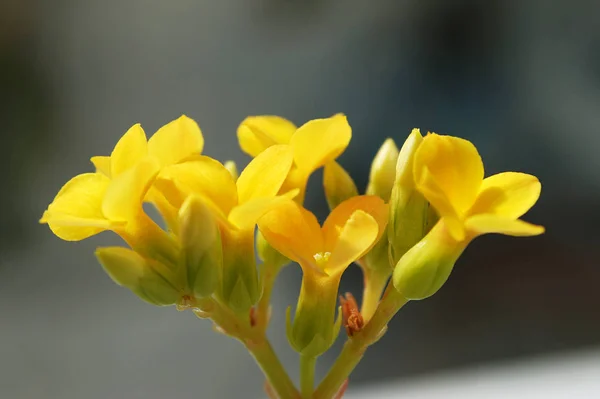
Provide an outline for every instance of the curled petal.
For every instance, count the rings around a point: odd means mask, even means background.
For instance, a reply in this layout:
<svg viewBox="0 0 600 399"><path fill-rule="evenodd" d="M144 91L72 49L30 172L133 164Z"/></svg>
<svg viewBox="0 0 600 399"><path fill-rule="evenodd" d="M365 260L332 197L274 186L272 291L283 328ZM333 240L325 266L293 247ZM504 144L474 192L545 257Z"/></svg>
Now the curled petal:
<svg viewBox="0 0 600 399"><path fill-rule="evenodd" d="M351 139L351 128L347 121L346 115L338 114L329 118L312 120L300 127L292 137L290 143L294 150L294 160L298 168L309 174L323 165L336 159L347 147Z"/></svg>
<svg viewBox="0 0 600 399"><path fill-rule="evenodd" d="M354 211L346 222L338 232L338 237L332 250L325 271L329 275L337 273L341 273L353 262L365 255L373 246L377 241L380 229L379 224L371 215L361 210Z"/></svg>
<svg viewBox="0 0 600 399"><path fill-rule="evenodd" d="M226 217L238 201L236 185L229 171L220 162L205 156L200 156L191 161L169 166L163 169L156 181L156 186L165 196L172 205L178 209L190 194L196 194L210 201L212 207L219 210L222 217Z"/></svg>
<svg viewBox="0 0 600 399"><path fill-rule="evenodd" d="M74 177L63 186L39 222L48 224L53 233L63 240L72 241L77 241L87 238L111 227L111 222L107 220L102 212L102 201L110 183L110 179L101 173L86 173Z"/></svg>
<svg viewBox="0 0 600 399"><path fill-rule="evenodd" d="M132 126L117 143L110 157L111 161L110 176L115 177L128 170L135 165L145 157L146 157L148 152L146 136L144 131L139 123Z"/></svg>
<svg viewBox="0 0 600 399"><path fill-rule="evenodd" d="M540 195L541 189L541 185L537 177L524 173L510 172L506 172L487 177L483 182L477 200L469 212L469 214L473 215L486 213L516 219L520 217L528 211L537 201Z"/></svg>
<svg viewBox="0 0 600 399"><path fill-rule="evenodd" d="M435 134L429 134L424 138L415 155L413 170L414 179L417 189L438 209L441 217L445 216L445 208L451 207L456 215L462 218L475 201L483 180L484 172L483 164L477 150L472 143L466 140L450 136L442 136ZM442 198L447 201L446 205L441 203Z"/></svg>
<svg viewBox="0 0 600 399"><path fill-rule="evenodd" d="M273 197L278 193L290 170L293 161L292 148L288 145L276 145L268 148L251 161L241 173L236 183L240 204L252 199Z"/></svg>
<svg viewBox="0 0 600 399"><path fill-rule="evenodd" d="M148 141L148 150L149 154L157 158L161 167L176 164L194 155L198 155L202 152L204 144L204 139L201 131L197 123L192 119L184 115L161 127Z"/></svg>
<svg viewBox="0 0 600 399"><path fill-rule="evenodd" d="M279 203L271 210L262 216L258 221L258 225L261 232L269 243L282 254L290 259L303 265L315 265L314 255L323 251L323 240L320 226L315 216L310 212L300 206L293 201L288 199Z"/></svg>
<svg viewBox="0 0 600 399"><path fill-rule="evenodd" d="M284 118L278 116L266 115L261 116L251 116L246 118L239 126L237 132L238 139L241 149L250 156L255 157L270 146L278 144L289 144L291 138L296 130L296 126L291 122Z"/></svg>
<svg viewBox="0 0 600 399"><path fill-rule="evenodd" d="M325 240L325 244L326 250L330 251L336 246L339 239L339 235L341 231L356 210L360 210L370 215L376 223L378 228L375 243L385 232L388 219L388 207L380 197L364 195L353 197L343 202L332 211L323 225L323 232Z"/></svg>
<svg viewBox="0 0 600 399"><path fill-rule="evenodd" d="M102 211L106 218L115 221L132 221L142 209L142 203L146 194L158 173L159 167L156 161L152 158L148 157L140 162L133 168L123 173L112 180L106 191L102 204Z"/></svg>
<svg viewBox="0 0 600 399"><path fill-rule="evenodd" d="M481 214L470 217L465 223L466 229L473 234L478 235L490 233L496 233L513 236L533 236L543 234L545 230L543 226L531 224L518 219L517 220L510 218L489 214Z"/></svg>

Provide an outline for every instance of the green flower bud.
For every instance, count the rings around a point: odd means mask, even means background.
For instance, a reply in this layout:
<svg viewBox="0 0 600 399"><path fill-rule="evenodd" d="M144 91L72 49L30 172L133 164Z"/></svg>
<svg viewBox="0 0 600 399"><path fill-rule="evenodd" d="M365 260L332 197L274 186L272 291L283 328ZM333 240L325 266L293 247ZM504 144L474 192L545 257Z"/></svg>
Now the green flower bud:
<svg viewBox="0 0 600 399"><path fill-rule="evenodd" d="M342 202L350 198L358 195L358 190L352 178L342 166L336 162L333 161L326 164L324 168L323 182L325 194L329 207L332 210L336 208Z"/></svg>
<svg viewBox="0 0 600 399"><path fill-rule="evenodd" d="M395 265L403 255L426 235L431 226L431 221L435 218L427 200L416 190L413 179L413 165L414 155L423 138L418 129L413 129L400 151L397 163L395 180L390 199L390 220L388 224L388 238L390 245L390 261Z"/></svg>
<svg viewBox="0 0 600 399"><path fill-rule="evenodd" d="M291 262L288 258L283 255L269 244L264 237L260 231L258 231L256 237L256 245L258 256L264 264L274 268L278 269L286 265Z"/></svg>
<svg viewBox="0 0 600 399"><path fill-rule="evenodd" d="M436 293L447 280L457 260L468 244L468 240L460 242L455 241L447 232L444 225L440 222L418 243L402 256L395 268L393 274L393 284L397 291L407 299L412 300L418 300L426 298Z"/></svg>
<svg viewBox="0 0 600 399"><path fill-rule="evenodd" d="M215 291L222 271L223 259L220 232L211 210L207 207L199 197L190 195L179 210L179 236L181 244L183 263L186 269L188 285L193 295L198 298L208 297Z"/></svg>
<svg viewBox="0 0 600 399"><path fill-rule="evenodd" d="M218 294L221 300L231 309L240 314L248 314L252 306L258 301L260 293L255 257L254 246L254 230L245 230L223 229L222 232L223 254L223 266L222 283Z"/></svg>
<svg viewBox="0 0 600 399"><path fill-rule="evenodd" d="M335 315L339 283L340 277L332 277L313 274L303 276L301 288L293 323L291 322L290 307L287 311L287 338L291 345L297 352L310 357L317 357L329 349L338 336L342 320L340 309L336 320Z"/></svg>
<svg viewBox="0 0 600 399"><path fill-rule="evenodd" d="M235 161L229 160L224 163L224 167L229 171L235 181L238 179L239 175L237 167Z"/></svg>
<svg viewBox="0 0 600 399"><path fill-rule="evenodd" d="M399 154L398 149L394 141L388 137L380 148L373 160L371 168L369 181L366 192L367 195L376 195L381 197L387 202L390 198L391 192L394 185L396 170L396 166Z"/></svg>
<svg viewBox="0 0 600 399"><path fill-rule="evenodd" d="M166 306L175 304L183 294L176 287L175 279L168 268L158 262L151 259L145 258L132 250L121 247L106 247L96 249L96 256L106 272L111 278L117 284L128 288L145 301L158 306Z"/></svg>

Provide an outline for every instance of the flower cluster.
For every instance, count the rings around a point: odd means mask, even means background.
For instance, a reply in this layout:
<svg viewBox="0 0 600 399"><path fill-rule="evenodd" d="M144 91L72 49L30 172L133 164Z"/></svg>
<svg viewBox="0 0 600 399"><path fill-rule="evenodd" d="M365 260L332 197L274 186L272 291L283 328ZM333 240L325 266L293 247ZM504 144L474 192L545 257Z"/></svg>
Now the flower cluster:
<svg viewBox="0 0 600 399"><path fill-rule="evenodd" d="M302 268L303 280L293 319L288 308L287 339L303 360L302 396L312 396L314 360L331 347L344 323L351 344L364 349L376 340L393 314L407 301L428 298L443 286L462 251L477 236L491 232L523 237L542 233L544 228L518 220L539 198L541 185L535 176L510 171L484 178L483 164L477 150L468 140L429 133L425 137L415 128L399 151L392 139L386 140L373 160L366 195L360 195L350 175L335 161L351 142L351 128L343 114L311 121L299 127L277 116L248 116L236 131L242 150L253 158L240 174L232 162L223 163L203 154L204 139L197 123L184 115L160 128L149 140L139 123L125 133L109 156L91 157L96 172L77 175L63 186L42 216L41 223L47 223L54 234L63 240L78 241L109 229L119 235L129 246L99 248L95 254L111 278L151 304L193 309L198 316L212 318L219 330L243 341L266 373L272 396L298 397L292 383L278 372L279 364L263 345L270 312L270 293L279 270L292 260ZM309 176L323 166L323 185L331 212L322 225L303 205ZM337 310L340 279L348 266L355 262L362 268L365 278L361 309L351 295L342 298L343 312ZM351 370L325 379L314 397L331 397ZM152 220L144 210L143 203L153 204L163 221Z"/></svg>

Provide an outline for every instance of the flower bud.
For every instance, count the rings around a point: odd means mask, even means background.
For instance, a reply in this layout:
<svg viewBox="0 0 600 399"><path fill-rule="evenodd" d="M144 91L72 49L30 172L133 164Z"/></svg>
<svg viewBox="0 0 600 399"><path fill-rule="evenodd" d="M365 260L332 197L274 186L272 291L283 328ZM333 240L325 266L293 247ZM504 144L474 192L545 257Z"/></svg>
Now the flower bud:
<svg viewBox="0 0 600 399"><path fill-rule="evenodd" d="M207 207L199 197L191 195L185 201L179 211L179 236L181 243L182 256L187 275L188 286L195 297L200 298L210 296L216 288L222 268L223 260L220 232L211 210Z"/></svg>
<svg viewBox="0 0 600 399"><path fill-rule="evenodd" d="M358 195L358 191L352 178L343 167L336 162L333 161L326 164L324 168L323 182L325 194L329 207L332 210L336 208L342 202L350 198Z"/></svg>
<svg viewBox="0 0 600 399"><path fill-rule="evenodd" d="M457 242L447 232L443 222L439 222L425 237L401 257L393 272L393 284L397 291L407 299L412 300L418 300L426 298L436 293L447 280L453 268L455 263L466 247L468 240Z"/></svg>
<svg viewBox="0 0 600 399"><path fill-rule="evenodd" d="M429 221L432 216L429 204L423 196L415 188L413 177L413 167L414 155L423 139L418 129L413 129L400 151L397 162L395 180L390 199L390 220L388 226L388 238L390 245L390 261L395 265L405 253L424 237L430 227Z"/></svg>
<svg viewBox="0 0 600 399"><path fill-rule="evenodd" d="M223 254L223 267L222 282L218 294L221 300L232 310L240 314L249 314L250 309L258 300L260 293L255 257L254 246L254 230L245 230L223 229L222 232Z"/></svg>
<svg viewBox="0 0 600 399"><path fill-rule="evenodd" d="M237 181L239 174L235 161L231 160L227 161L224 164L225 169L227 169L235 181Z"/></svg>
<svg viewBox="0 0 600 399"><path fill-rule="evenodd" d="M338 336L342 320L340 309L336 320L335 315L339 281L339 277L335 278L316 274L304 274L293 323L291 322L290 307L287 311L287 337L292 347L301 354L311 357L317 357L329 349Z"/></svg>
<svg viewBox="0 0 600 399"><path fill-rule="evenodd" d="M380 148L373 160L371 168L369 181L366 192L367 195L376 195L382 198L387 202L389 200L395 179L396 171L396 166L399 154L398 149L394 141L388 137Z"/></svg>
<svg viewBox="0 0 600 399"><path fill-rule="evenodd" d="M142 299L152 304L159 306L166 306L174 304L181 296L181 292L176 288L173 277L168 268L160 263L144 257L129 249L121 247L106 247L96 249L96 256L104 269L114 282L131 290Z"/></svg>
<svg viewBox="0 0 600 399"><path fill-rule="evenodd" d="M283 255L269 244L264 237L262 233L258 230L256 237L256 243L257 253L259 258L263 263L269 267L273 267L277 269L282 267L291 262L288 258Z"/></svg>

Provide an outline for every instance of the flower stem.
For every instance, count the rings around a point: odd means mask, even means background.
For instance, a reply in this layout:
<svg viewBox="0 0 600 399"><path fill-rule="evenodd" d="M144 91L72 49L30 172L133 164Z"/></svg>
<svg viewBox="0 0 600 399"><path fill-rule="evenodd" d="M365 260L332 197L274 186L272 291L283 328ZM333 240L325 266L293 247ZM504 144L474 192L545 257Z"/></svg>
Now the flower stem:
<svg viewBox="0 0 600 399"><path fill-rule="evenodd" d="M385 331L384 331L389 321L408 300L401 296L394 288L392 284L388 284L385 294L371 319L366 325L364 329L348 339L336 361L314 393L313 399L329 399L336 393L362 358L367 348L378 340Z"/></svg>
<svg viewBox="0 0 600 399"><path fill-rule="evenodd" d="M270 306L270 300L276 278L282 268L271 264L263 264L263 270L262 279L263 291L256 308L257 310L256 315L257 319L256 324L260 329L265 330L267 329L269 321Z"/></svg>
<svg viewBox="0 0 600 399"><path fill-rule="evenodd" d="M281 399L299 399L300 395L273 350L268 340L265 338L258 342L251 341L244 344L252 355L266 377L269 384Z"/></svg>
<svg viewBox="0 0 600 399"><path fill-rule="evenodd" d="M300 357L300 384L301 388L302 398L307 399L311 398L314 388L314 378L316 361L316 357L309 356L301 354Z"/></svg>
<svg viewBox="0 0 600 399"><path fill-rule="evenodd" d="M366 324L369 321L375 312L379 303L380 299L389 278L389 273L385 273L380 271L364 268L364 282L363 297L361 307L361 314Z"/></svg>

